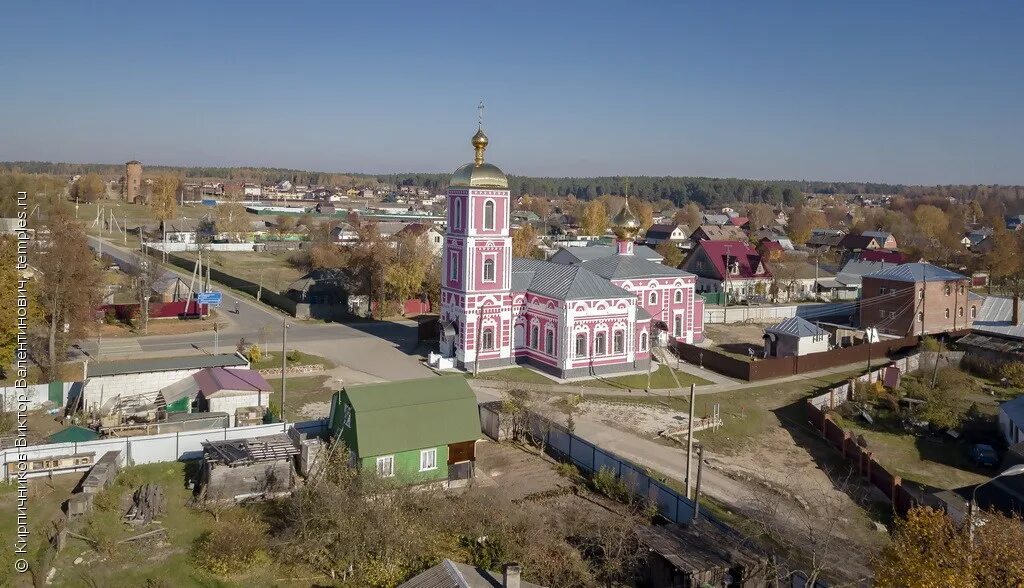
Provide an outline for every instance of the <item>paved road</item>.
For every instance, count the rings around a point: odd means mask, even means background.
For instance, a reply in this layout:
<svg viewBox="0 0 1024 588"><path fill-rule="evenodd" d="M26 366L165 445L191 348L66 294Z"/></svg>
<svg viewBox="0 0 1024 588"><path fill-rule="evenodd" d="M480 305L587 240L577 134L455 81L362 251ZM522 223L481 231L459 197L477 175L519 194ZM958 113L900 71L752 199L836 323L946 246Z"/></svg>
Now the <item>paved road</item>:
<svg viewBox="0 0 1024 588"><path fill-rule="evenodd" d="M96 337L80 343L79 349L92 358L113 359L207 353L215 352L215 338L219 339L219 352L232 351L240 338L253 343L267 342L271 349L281 346L283 321L288 320L287 347L326 357L339 366L330 373L337 380L353 383L406 379L431 375L432 371L425 367L415 353L417 344L416 324L412 321L369 321L343 324L296 320L278 310L223 288L224 302L218 315L218 321L229 323L216 335L211 331L179 335L107 338L100 342ZM104 240L102 246L103 254L126 266L139 264L142 255ZM187 280L191 277L188 273L173 267L165 268ZM90 236L90 245L94 250L100 247L98 238ZM233 312L237 301L239 313Z"/></svg>

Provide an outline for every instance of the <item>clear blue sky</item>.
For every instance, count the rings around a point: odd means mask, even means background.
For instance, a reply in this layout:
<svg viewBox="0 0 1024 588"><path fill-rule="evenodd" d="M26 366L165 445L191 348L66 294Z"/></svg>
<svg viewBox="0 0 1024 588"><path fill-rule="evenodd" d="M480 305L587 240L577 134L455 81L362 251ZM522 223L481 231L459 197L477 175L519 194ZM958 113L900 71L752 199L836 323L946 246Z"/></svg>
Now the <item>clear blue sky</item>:
<svg viewBox="0 0 1024 588"><path fill-rule="evenodd" d="M473 156L467 140L475 130L477 100L486 100L485 127L492 141L487 157L510 173L533 175L673 174L759 178L871 180L910 183L1024 183L1024 1L827 2L479 2L468 2L160 2L6 2L0 61L0 160L119 162L134 158L153 164L255 165L336 171L450 171Z"/></svg>

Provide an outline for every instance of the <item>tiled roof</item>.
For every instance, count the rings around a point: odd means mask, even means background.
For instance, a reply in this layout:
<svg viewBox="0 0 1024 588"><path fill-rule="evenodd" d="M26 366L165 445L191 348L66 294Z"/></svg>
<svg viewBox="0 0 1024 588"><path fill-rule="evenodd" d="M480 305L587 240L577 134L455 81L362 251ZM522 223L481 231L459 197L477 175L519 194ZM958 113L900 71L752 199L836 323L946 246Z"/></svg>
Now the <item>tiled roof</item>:
<svg viewBox="0 0 1024 588"><path fill-rule="evenodd" d="M595 274L581 265L569 265L527 258L513 258L511 279L514 291L528 291L540 295L561 300L577 300L634 297L632 293L612 284L607 280Z"/></svg>
<svg viewBox="0 0 1024 588"><path fill-rule="evenodd" d="M894 281L913 282L925 282L960 280L967 280L965 276L928 263L917 262L919 263L908 263L890 267L864 276L867 277Z"/></svg>
<svg viewBox="0 0 1024 588"><path fill-rule="evenodd" d="M583 267L598 275L608 279L625 279L649 277L667 277L674 276L685 277L694 276L691 273L659 263L646 260L635 255L616 255L582 263Z"/></svg>
<svg viewBox="0 0 1024 588"><path fill-rule="evenodd" d="M829 334L826 331L800 317L792 317L765 329L765 333L774 333L788 335L797 337L820 336Z"/></svg>

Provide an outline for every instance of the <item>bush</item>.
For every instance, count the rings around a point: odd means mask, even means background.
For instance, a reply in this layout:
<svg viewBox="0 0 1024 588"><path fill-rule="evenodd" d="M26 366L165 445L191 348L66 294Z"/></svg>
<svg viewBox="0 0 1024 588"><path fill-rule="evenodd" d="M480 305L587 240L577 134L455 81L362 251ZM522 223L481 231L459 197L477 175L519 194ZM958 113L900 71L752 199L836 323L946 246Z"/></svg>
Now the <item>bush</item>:
<svg viewBox="0 0 1024 588"><path fill-rule="evenodd" d="M302 360L302 354L298 349L294 349L287 352L287 360L292 362L296 362Z"/></svg>
<svg viewBox="0 0 1024 588"><path fill-rule="evenodd" d="M1010 384L1015 387L1024 387L1024 363L1020 362L1009 362L1000 367L1000 376L1007 379Z"/></svg>
<svg viewBox="0 0 1024 588"><path fill-rule="evenodd" d="M193 557L199 566L217 575L228 575L248 570L268 560L266 541L268 526L256 516L241 509L235 509L213 524L213 528L199 536L193 545Z"/></svg>
<svg viewBox="0 0 1024 588"><path fill-rule="evenodd" d="M625 503L631 502L633 496L625 482L618 478L610 468L604 466L591 477L590 484L591 489L596 492L604 495L614 500Z"/></svg>
<svg viewBox="0 0 1024 588"><path fill-rule="evenodd" d="M935 352L942 351L943 347L941 342L937 339L930 336L926 336L922 338L920 345L920 350L928 352Z"/></svg>
<svg viewBox="0 0 1024 588"><path fill-rule="evenodd" d="M580 475L579 471L575 465L571 463L564 462L557 465L556 470L560 476L572 479L577 479Z"/></svg>
<svg viewBox="0 0 1024 588"><path fill-rule="evenodd" d="M995 379L1001 377L1000 372L1000 365L976 356L965 354L961 361L960 367L965 370L976 375L986 378Z"/></svg>
<svg viewBox="0 0 1024 588"><path fill-rule="evenodd" d="M252 344L246 349L245 354L248 360L252 363L256 363L262 360L262 352L261 347L257 344Z"/></svg>

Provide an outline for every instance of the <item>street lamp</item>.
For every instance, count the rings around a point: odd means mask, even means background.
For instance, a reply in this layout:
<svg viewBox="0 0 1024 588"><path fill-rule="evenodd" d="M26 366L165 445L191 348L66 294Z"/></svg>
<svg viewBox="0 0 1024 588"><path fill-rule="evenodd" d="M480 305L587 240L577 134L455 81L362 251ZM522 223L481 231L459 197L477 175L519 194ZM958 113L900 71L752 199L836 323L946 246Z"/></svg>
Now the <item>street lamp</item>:
<svg viewBox="0 0 1024 588"><path fill-rule="evenodd" d="M973 489L971 499L969 504L968 519L968 529L970 546L973 547L974 543L974 513L976 509L976 495L979 488L988 484L998 478L1013 476L1024 474L1024 462L1010 467L988 480L978 485Z"/></svg>

